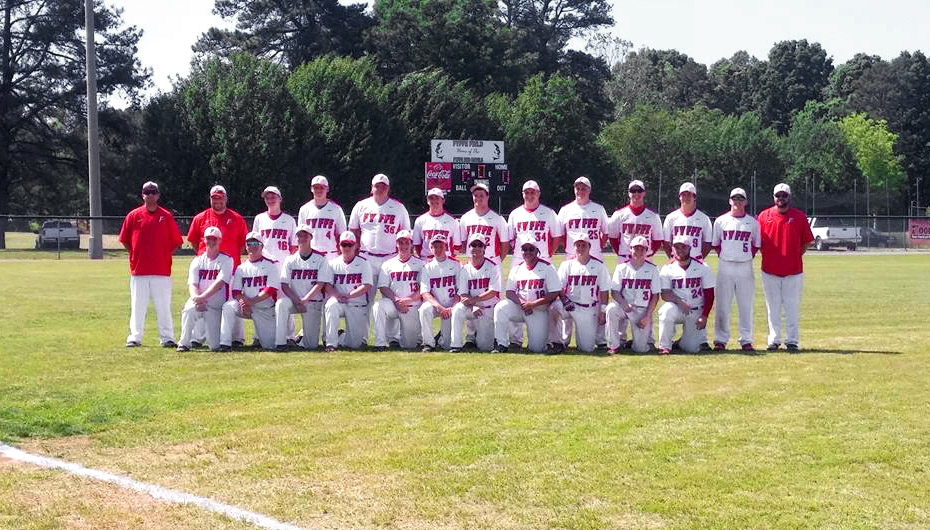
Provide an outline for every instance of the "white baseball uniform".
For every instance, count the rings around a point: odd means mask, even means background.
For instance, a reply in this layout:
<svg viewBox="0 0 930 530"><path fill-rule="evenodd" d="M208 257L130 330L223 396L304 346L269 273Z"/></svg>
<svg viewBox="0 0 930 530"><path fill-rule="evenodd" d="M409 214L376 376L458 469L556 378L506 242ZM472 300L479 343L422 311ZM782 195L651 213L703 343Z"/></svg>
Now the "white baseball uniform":
<svg viewBox="0 0 930 530"><path fill-rule="evenodd" d="M208 345L213 351L219 347L223 304L228 300L228 291L233 277L233 260L228 256L219 252L216 258L210 259L206 252L192 259L189 269L187 285L196 285L201 293L205 292L218 278L225 282L225 286L212 295L206 302L206 311L198 311L195 305L189 297L181 313L181 333L178 345L190 348L192 335L195 323L202 319L205 323L205 331Z"/></svg>
<svg viewBox="0 0 930 530"><path fill-rule="evenodd" d="M323 254L312 252L305 257L298 252L286 258L282 266L280 283L287 286L300 298L306 296L317 283L333 284L333 275L327 259ZM285 345L287 341L288 323L292 315L301 315L303 335L300 345L306 349L316 348L320 345L321 322L323 312L324 296L322 292L308 302L304 302L306 309L303 313L298 313L291 299L282 293L276 303L276 345Z"/></svg>
<svg viewBox="0 0 930 530"><path fill-rule="evenodd" d="M339 302L335 296L331 297L324 303L325 341L327 347L359 348L367 342L369 331L368 305L373 294L370 290L366 295L352 298L345 304ZM372 272L368 261L360 256L355 256L351 262L346 263L343 257L339 256L328 261L333 277L333 287L338 294L347 295L362 285L373 285ZM345 317L345 330L341 340L338 333L340 320Z"/></svg>
<svg viewBox="0 0 930 530"><path fill-rule="evenodd" d="M590 256L586 263L582 263L575 258L565 260L558 269L558 275L562 291L575 306L570 312L561 304L551 304L550 309L550 330L555 329L560 320L564 320L569 326L568 333L559 338L566 345L571 336L571 325L572 321L576 330L576 346L580 351L589 352L594 350L596 343L595 339L600 309L599 296L603 293L609 293L611 281L606 265L598 258Z"/></svg>
<svg viewBox="0 0 930 530"><path fill-rule="evenodd" d="M505 297L495 306L494 315L495 339L499 345L506 346L509 342L509 326L511 322L525 322L527 330L527 346L529 350L539 353L545 351L548 334L548 307L537 307L527 316L520 305ZM531 301L561 291L561 286L556 269L547 261L539 260L531 270L524 261L510 269L505 291L513 291L519 299Z"/></svg>
<svg viewBox="0 0 930 530"><path fill-rule="evenodd" d="M430 293L442 306L450 309L455 305L459 290L458 285L458 279L462 266L456 259L447 256L444 260L440 261L434 258L424 265L420 280L420 293ZM433 320L440 315L437 309L430 303L424 302L419 309L419 313L422 341L423 345L432 347L437 346L433 332ZM446 350L450 347L451 341L452 322L450 318L440 320L440 335L439 346Z"/></svg>
<svg viewBox="0 0 930 530"><path fill-rule="evenodd" d="M315 251L323 254L328 258L337 257L339 253L338 246L339 235L347 229L346 217L342 207L334 201L330 200L319 208L312 199L300 208L297 221L298 225L309 225L312 230L311 248Z"/></svg>
<svg viewBox="0 0 930 530"><path fill-rule="evenodd" d="M386 347L388 343L388 325L395 320L399 321L401 347L407 349L415 348L420 339L420 324L418 308L422 305L420 301L413 302L405 313L401 313L392 301L382 296L374 304L373 310L374 328L374 347ZM415 256L410 256L406 261L402 261L398 255L384 262L379 279L378 288L390 288L398 298L406 298L419 293L421 276L424 265L424 261Z"/></svg>
<svg viewBox="0 0 930 530"><path fill-rule="evenodd" d="M590 255L602 260L603 246L607 239L608 219L604 207L592 201L580 206L577 201L572 201L561 208L557 216L560 223L563 227L566 238L565 245L566 256L574 255L574 244L576 240L583 239L588 240L590 244Z"/></svg>
<svg viewBox="0 0 930 530"><path fill-rule="evenodd" d="M650 300L654 296L659 296L661 292L661 283L659 269L651 261L645 261L638 269L630 262L619 263L615 269L612 280L611 291L618 292L625 302L630 305L632 310L628 313L623 311L619 303L612 299L607 308L607 329L608 347L617 349L623 346L622 342L625 338L627 324L629 323L633 340L632 350L638 353L646 353L649 348L648 344L652 327L652 315L650 314L650 324L644 329L640 329L637 324L646 314Z"/></svg>
<svg viewBox="0 0 930 530"><path fill-rule="evenodd" d="M461 246L462 241L459 223L453 216L443 210L442 215L434 216L428 211L415 220L412 232L412 242L415 247L421 247L420 256L425 259L433 257L433 253L429 243L435 235L445 235L447 242L447 254L454 254L454 250Z"/></svg>
<svg viewBox="0 0 930 530"><path fill-rule="evenodd" d="M522 234L529 234L539 250L539 258L547 261L555 250L552 246L552 238L564 236L564 229L555 212L550 208L541 204L531 212L522 205L512 211L508 219L511 242L519 240ZM515 244L512 245L514 257L518 260L522 260L520 249Z"/></svg>
<svg viewBox="0 0 930 530"><path fill-rule="evenodd" d="M712 270L706 265L692 258L687 268L683 269L677 261L671 261L662 267L660 274L661 287L663 291L669 290L690 305L690 310L684 314L676 304L666 301L659 310L659 348L671 349L677 324L682 324L682 333L679 343L682 350L692 353L699 351L701 341L701 335L696 325L705 305L704 290L715 288L715 279Z"/></svg>
<svg viewBox="0 0 930 530"><path fill-rule="evenodd" d="M267 211L255 216L251 230L259 233L263 243L263 250L264 254L280 264L292 253L291 249L296 246L296 222L292 216L283 212L273 219Z"/></svg>
<svg viewBox="0 0 930 530"><path fill-rule="evenodd" d="M395 199L389 198L382 204L378 204L372 196L360 201L353 207L348 224L350 230L361 230L361 236L359 246L362 257L367 259L374 275L380 274L381 266L385 261L396 254L396 233L405 229L411 229L409 215L403 204Z"/></svg>
<svg viewBox="0 0 930 530"><path fill-rule="evenodd" d="M233 330L239 318L252 318L256 335L263 349L273 349L275 345L275 327L276 323L274 307L280 285L280 269L277 263L264 257L256 261L244 260L234 273L231 285L232 298L223 305L220 344L226 346L231 346ZM263 291L267 291L272 295L251 307L251 316L247 317L239 312L239 302L234 298L238 291L251 298L259 296Z"/></svg>
<svg viewBox="0 0 930 530"><path fill-rule="evenodd" d="M665 241L664 230L658 214L648 208L635 209L629 205L614 211L608 223L608 238L613 239L619 238L619 245L618 256L627 257L631 254L630 245L633 238L637 236L642 236L646 238L649 245L648 254L653 255L653 241Z"/></svg>
<svg viewBox="0 0 930 530"><path fill-rule="evenodd" d="M469 236L474 233L479 233L484 236L485 248L485 257L499 264L502 263L503 257L501 253L501 242L508 242L512 239L509 225L504 218L492 210L488 210L484 215L480 215L473 209L463 215L459 220L461 234L460 241L468 241Z"/></svg>
<svg viewBox="0 0 930 530"><path fill-rule="evenodd" d="M500 294L502 289L501 266L486 257L480 267L476 268L470 259L461 269L458 279L458 291L461 296L477 297L492 289L499 294L468 308L460 302L453 307L451 320L452 336L450 347L455 348L460 348L464 345L463 334L463 328L467 320L475 323L476 339L476 344L479 350L486 351L493 349L494 335L494 307L500 300ZM480 311L480 315L476 315L476 311Z"/></svg>
<svg viewBox="0 0 930 530"><path fill-rule="evenodd" d="M746 214L740 217L734 217L730 211L716 218L713 228L712 245L718 249L719 258L715 294L715 325L714 342L724 344L729 341L732 300L735 294L738 308L739 344L744 345L753 343L753 309L756 290L752 262L755 253L761 246L761 235L759 223L753 216Z"/></svg>
<svg viewBox="0 0 930 530"><path fill-rule="evenodd" d="M676 235L686 234L691 240L691 248L690 257L703 260L702 247L704 243L710 245L712 241L712 226L707 215L700 210L696 210L690 215L685 215L680 208L667 215L664 222L663 230L665 241L671 242Z"/></svg>

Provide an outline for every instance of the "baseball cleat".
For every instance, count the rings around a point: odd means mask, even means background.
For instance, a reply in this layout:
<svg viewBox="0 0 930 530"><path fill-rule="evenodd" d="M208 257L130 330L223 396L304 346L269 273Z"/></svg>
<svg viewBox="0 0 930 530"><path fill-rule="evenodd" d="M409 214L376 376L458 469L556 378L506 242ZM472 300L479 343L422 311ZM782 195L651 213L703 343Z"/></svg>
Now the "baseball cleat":
<svg viewBox="0 0 930 530"><path fill-rule="evenodd" d="M787 344L786 345L786 350L790 352L791 353L799 353L799 349L798 345L789 343Z"/></svg>
<svg viewBox="0 0 930 530"><path fill-rule="evenodd" d="M193 348L199 348L203 347L203 344L199 341L194 341L196 340L192 341L191 340L190 347Z"/></svg>
<svg viewBox="0 0 930 530"><path fill-rule="evenodd" d="M177 352L189 352L190 350L190 348L186 346L182 345L178 345L176 349Z"/></svg>
<svg viewBox="0 0 930 530"><path fill-rule="evenodd" d="M141 343L136 341L127 341L126 345L124 345L128 348L138 347L141 346Z"/></svg>
<svg viewBox="0 0 930 530"><path fill-rule="evenodd" d="M260 342L257 338L253 338L253 340L250 347L254 349L262 349Z"/></svg>
<svg viewBox="0 0 930 530"><path fill-rule="evenodd" d="M565 346L560 343L551 343L548 347L545 353L549 355L559 354L565 352Z"/></svg>
<svg viewBox="0 0 930 530"><path fill-rule="evenodd" d="M383 352L387 350L389 348L385 346L375 346L374 348L373 346L373 351L378 352Z"/></svg>
<svg viewBox="0 0 930 530"><path fill-rule="evenodd" d="M701 351L712 351L712 349L710 345L706 342L702 343L701 342L699 349Z"/></svg>
<svg viewBox="0 0 930 530"><path fill-rule="evenodd" d="M777 343L772 343L767 346L767 351L777 351L779 348L779 344Z"/></svg>
<svg viewBox="0 0 930 530"><path fill-rule="evenodd" d="M506 346L502 346L496 343L495 344L495 345L491 352L492 353L506 353L508 352L508 348Z"/></svg>
<svg viewBox="0 0 930 530"><path fill-rule="evenodd" d="M755 351L755 349L751 343L746 343L741 346L741 350L746 352L750 352Z"/></svg>
<svg viewBox="0 0 930 530"><path fill-rule="evenodd" d="M391 340L387 346L391 349L401 349L401 344L396 340Z"/></svg>
<svg viewBox="0 0 930 530"><path fill-rule="evenodd" d="M234 340L231 345L232 348L240 348L244 346L244 341Z"/></svg>
<svg viewBox="0 0 930 530"><path fill-rule="evenodd" d="M231 352L232 350L231 346L225 345L220 345L217 349L216 351L222 353Z"/></svg>
<svg viewBox="0 0 930 530"><path fill-rule="evenodd" d="M671 350L667 348L662 348L660 351L660 355L667 355L671 354Z"/></svg>
<svg viewBox="0 0 930 530"><path fill-rule="evenodd" d="M725 351L726 349L726 345L722 343L716 342L714 344L713 350L716 351Z"/></svg>
<svg viewBox="0 0 930 530"><path fill-rule="evenodd" d="M280 353L284 353L290 351L290 347L286 345L277 345L274 349L274 351Z"/></svg>
<svg viewBox="0 0 930 530"><path fill-rule="evenodd" d="M448 350L450 354L451 353L461 353L462 349L461 348L453 347Z"/></svg>
<svg viewBox="0 0 930 530"><path fill-rule="evenodd" d="M609 355L609 356L617 354L619 350L617 349L619 348L608 348L607 351L607 355Z"/></svg>
<svg viewBox="0 0 930 530"><path fill-rule="evenodd" d="M170 340L162 343L161 342L161 346L164 348L175 348L178 346L177 345L174 341Z"/></svg>
<svg viewBox="0 0 930 530"><path fill-rule="evenodd" d="M628 340L626 341L625 342L623 348L627 349L631 349L633 344L633 340Z"/></svg>
<svg viewBox="0 0 930 530"><path fill-rule="evenodd" d="M421 348L421 352L426 353L435 351L434 350L434 348L430 346L426 345L425 345Z"/></svg>
<svg viewBox="0 0 930 530"><path fill-rule="evenodd" d="M330 353L335 351L337 349L333 346L326 346L324 350L325 352Z"/></svg>
<svg viewBox="0 0 930 530"><path fill-rule="evenodd" d="M292 339L287 339L286 347L293 348L299 347L299 341Z"/></svg>
<svg viewBox="0 0 930 530"><path fill-rule="evenodd" d="M476 342L472 341L468 341L466 342L465 342L462 348L462 349L471 350L477 350L477 346Z"/></svg>

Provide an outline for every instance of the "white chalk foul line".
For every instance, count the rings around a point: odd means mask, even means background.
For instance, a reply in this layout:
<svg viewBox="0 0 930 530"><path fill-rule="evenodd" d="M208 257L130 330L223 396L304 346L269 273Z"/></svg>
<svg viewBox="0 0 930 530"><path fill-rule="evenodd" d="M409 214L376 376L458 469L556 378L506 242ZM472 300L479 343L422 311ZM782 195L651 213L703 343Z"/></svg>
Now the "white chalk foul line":
<svg viewBox="0 0 930 530"><path fill-rule="evenodd" d="M89 468L76 464L57 459L30 454L14 447L0 443L0 456L46 468L59 469L75 475L110 483L134 491L147 494L156 499L179 504L191 504L210 511L224 515L230 518L246 522L267 530L304 530L300 527L290 524L234 506L215 501L210 499L134 480L127 477Z"/></svg>

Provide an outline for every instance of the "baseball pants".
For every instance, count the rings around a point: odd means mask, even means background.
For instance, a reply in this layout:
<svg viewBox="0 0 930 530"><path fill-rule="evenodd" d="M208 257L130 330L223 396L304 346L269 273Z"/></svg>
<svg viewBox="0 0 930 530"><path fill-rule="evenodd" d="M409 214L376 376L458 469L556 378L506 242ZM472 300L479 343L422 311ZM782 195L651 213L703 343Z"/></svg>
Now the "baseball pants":
<svg viewBox="0 0 930 530"><path fill-rule="evenodd" d="M762 282L766 305L769 329L768 344L781 344L783 336L781 322L783 310L784 312L785 326L784 343L800 346L799 339L799 314L803 285L803 273L783 277L772 275L762 272Z"/></svg>
<svg viewBox="0 0 930 530"><path fill-rule="evenodd" d="M388 327L398 320L401 332L399 341L403 349L414 349L420 340L421 330L419 311L419 305L410 306L406 313L399 312L393 302L383 297L377 300L373 306L374 334L374 347L388 347L387 335Z"/></svg>
<svg viewBox="0 0 930 530"><path fill-rule="evenodd" d="M625 345L626 327L630 326L633 343L632 351L639 353L645 353L649 351L649 345L652 328L652 319L650 318L649 325L644 329L639 328L638 323L646 314L647 307L633 306L633 311L629 313L624 312L616 301L611 301L607 307L607 321L606 328L608 348L619 349Z"/></svg>
<svg viewBox="0 0 930 530"><path fill-rule="evenodd" d="M252 307L250 318L244 316L239 312L239 304L237 300L230 300L223 304L221 328L220 345L231 346L236 323L243 319L249 318L254 322L255 334L263 349L269 350L275 348L275 334L276 320L274 307Z"/></svg>
<svg viewBox="0 0 930 530"><path fill-rule="evenodd" d="M421 339L424 346L436 347L437 345L433 331L433 321L440 316L439 311L429 303L423 303L418 309L421 332ZM440 319L440 334L438 346L443 349L449 349L451 342L452 321L450 315L449 319Z"/></svg>
<svg viewBox="0 0 930 530"><path fill-rule="evenodd" d="M303 335L300 346L306 349L314 349L319 346L323 308L323 301L305 302L306 311L302 313L297 313L293 303L290 298L285 296L278 299L275 305L276 323L275 343L280 346L287 345L287 340L293 333L293 325L297 314L301 317Z"/></svg>
<svg viewBox="0 0 930 530"><path fill-rule="evenodd" d="M715 290L715 309L714 342L726 345L730 338L730 328L733 296L736 297L738 313L738 327L739 335L738 340L740 345L751 344L753 340L753 327L755 286L752 261L738 262L719 260L718 265L718 271Z"/></svg>
<svg viewBox="0 0 930 530"><path fill-rule="evenodd" d="M537 308L527 316L519 305L508 299L504 299L494 307L494 319L495 339L499 345L506 346L510 342L509 331L510 323L525 323L527 334L527 347L531 352L541 353L546 351L548 333L549 314L548 307ZM522 335L519 341L522 345Z"/></svg>
<svg viewBox="0 0 930 530"><path fill-rule="evenodd" d="M206 342L208 337L205 328L205 319L194 320L194 326L192 334L192 339L202 343ZM241 319L237 320L233 332L233 340L237 340L244 343L244 324Z"/></svg>
<svg viewBox="0 0 930 530"><path fill-rule="evenodd" d="M596 333L598 325L598 312L597 307L584 307L577 305L571 312L565 309L561 302L553 303L550 307L550 330L555 330L560 336L558 341L567 346L571 338L572 324L575 329L576 349L585 352L593 352L596 346ZM565 333L566 327L568 331Z"/></svg>
<svg viewBox="0 0 930 530"><path fill-rule="evenodd" d="M683 351L694 353L699 351L702 340L700 330L696 328L696 323L701 314L701 308L693 308L687 313L683 313L676 304L665 302L659 311L659 348L671 350L677 324L682 324L682 334L678 344Z"/></svg>
<svg viewBox="0 0 930 530"><path fill-rule="evenodd" d="M325 333L326 347L340 347L354 349L360 348L367 340L369 331L368 306L364 305L352 305L340 303L334 296L327 300L324 307ZM340 340L338 332L340 321L345 317L345 330Z"/></svg>
<svg viewBox="0 0 930 530"><path fill-rule="evenodd" d="M198 311L195 305L189 298L181 312L181 333L179 338L178 345L190 348L191 346L192 335L195 328L195 324L199 322L203 323L202 327L206 337L206 342L211 350L216 350L220 344L220 338L222 314L222 306L216 307L207 306L206 311Z"/></svg>
<svg viewBox="0 0 930 530"><path fill-rule="evenodd" d="M172 288L170 276L142 275L140 276L130 276L130 288L131 310L127 342L142 342L145 320L150 298L156 314L159 337L162 344L174 340L173 318L171 314L171 294Z"/></svg>
<svg viewBox="0 0 930 530"><path fill-rule="evenodd" d="M461 348L464 344L462 328L467 328L466 324L470 322L475 329L475 341L479 351L492 351L494 344L494 307L483 307L481 316L475 316L472 307L467 307L461 303L457 303L452 310L451 324L452 334L450 348ZM469 330L465 329L466 336Z"/></svg>

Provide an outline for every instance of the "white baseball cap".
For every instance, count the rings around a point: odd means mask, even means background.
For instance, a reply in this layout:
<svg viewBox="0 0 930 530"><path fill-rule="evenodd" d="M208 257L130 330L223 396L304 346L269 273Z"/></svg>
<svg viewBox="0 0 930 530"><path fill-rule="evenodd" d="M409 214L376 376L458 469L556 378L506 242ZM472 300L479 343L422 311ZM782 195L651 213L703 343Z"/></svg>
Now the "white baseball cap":
<svg viewBox="0 0 930 530"><path fill-rule="evenodd" d="M684 244L690 246L692 242L688 235L683 234L679 234L673 237L673 244Z"/></svg>
<svg viewBox="0 0 930 530"><path fill-rule="evenodd" d="M372 179L371 184L374 185L380 183L385 185L390 186L390 182L387 176L381 173L375 175Z"/></svg>
<svg viewBox="0 0 930 530"><path fill-rule="evenodd" d="M678 194L679 193L680 194L684 192L689 192L696 195L696 188L694 184L690 182L685 182L680 186Z"/></svg>
<svg viewBox="0 0 930 530"><path fill-rule="evenodd" d="M303 225L298 226L295 231L295 235L300 232L304 232L311 236L312 237L313 230L310 225L305 224L301 224Z"/></svg>
<svg viewBox="0 0 930 530"><path fill-rule="evenodd" d="M228 196L226 190L223 186L219 185L214 185L210 190L210 197L213 197L214 195L221 194L224 196Z"/></svg>
<svg viewBox="0 0 930 530"><path fill-rule="evenodd" d="M641 247L649 248L649 244L647 239L643 236L640 235L633 238L630 243L630 248Z"/></svg>
<svg viewBox="0 0 930 530"><path fill-rule="evenodd" d="M257 241L262 242L262 240L259 232L255 231L250 231L246 236L246 241L253 240Z"/></svg>
<svg viewBox="0 0 930 530"><path fill-rule="evenodd" d="M214 237L222 239L222 232L218 227L214 226L209 226L211 227L206 228L204 232L204 238L210 237Z"/></svg>
<svg viewBox="0 0 930 530"><path fill-rule="evenodd" d="M485 244L484 237L478 233L474 233L469 236L467 243L467 247L471 247L474 242L479 242L482 246L486 246Z"/></svg>
<svg viewBox="0 0 930 530"><path fill-rule="evenodd" d="M144 191L148 189L154 189L156 192L160 190L159 189L158 184L153 181L148 181L143 184L141 189Z"/></svg>
<svg viewBox="0 0 930 530"><path fill-rule="evenodd" d="M744 189L737 187L730 191L729 197L731 198L738 195L738 196L742 196L744 198L748 197Z"/></svg>
<svg viewBox="0 0 930 530"><path fill-rule="evenodd" d="M788 193L786 194L791 195L791 190L789 186L785 183L780 183L775 186L774 190L773 195L778 193L781 192Z"/></svg>
<svg viewBox="0 0 930 530"><path fill-rule="evenodd" d="M412 234L410 230L404 229L399 231L398 231L396 235L396 240L405 239L412 241Z"/></svg>
<svg viewBox="0 0 930 530"><path fill-rule="evenodd" d="M591 245L591 243L588 239L584 238L579 238L574 241L573 245L576 246L580 243L583 243L589 246Z"/></svg>
<svg viewBox="0 0 930 530"><path fill-rule="evenodd" d="M436 187L429 189L427 193L427 197L433 196L437 196L441 198L444 198L444 193L440 188Z"/></svg>
<svg viewBox="0 0 930 530"><path fill-rule="evenodd" d="M535 180L529 180L524 183L522 187L522 190L532 189L538 192L540 191L540 188L538 184Z"/></svg>
<svg viewBox="0 0 930 530"><path fill-rule="evenodd" d="M438 233L431 238L430 242L430 246L438 242L445 244L447 243L448 239L445 235L446 234Z"/></svg>
<svg viewBox="0 0 930 530"><path fill-rule="evenodd" d="M521 248L527 244L531 245L538 250L540 250L536 244L535 237L531 234L524 233L520 235L517 239L517 248Z"/></svg>
<svg viewBox="0 0 930 530"><path fill-rule="evenodd" d="M588 178L584 176L579 176L581 177L576 178L574 182L574 185L580 184L584 184L586 186L590 189L591 188L591 184L589 179Z"/></svg>
<svg viewBox="0 0 930 530"><path fill-rule="evenodd" d="M644 190L645 190L645 186L641 180L634 180L629 183L628 187L628 191L633 189L634 187L638 187L643 189Z"/></svg>
<svg viewBox="0 0 930 530"><path fill-rule="evenodd" d="M339 239L340 243L347 241L354 243L356 243L357 239L354 233L348 230L346 230L340 234Z"/></svg>
<svg viewBox="0 0 930 530"><path fill-rule="evenodd" d="M319 175L318 175L314 177L313 178L311 182L311 187L317 185L322 185L328 188L329 188L328 180L325 176Z"/></svg>
<svg viewBox="0 0 930 530"><path fill-rule="evenodd" d="M481 189L485 191L487 193L489 193L489 189L488 185L483 182L478 182L471 186L470 191L473 192L477 189Z"/></svg>
<svg viewBox="0 0 930 530"><path fill-rule="evenodd" d="M275 186L267 186L263 191L261 195L264 199L265 194L270 193L268 192L278 195L278 197L283 197L279 189Z"/></svg>

